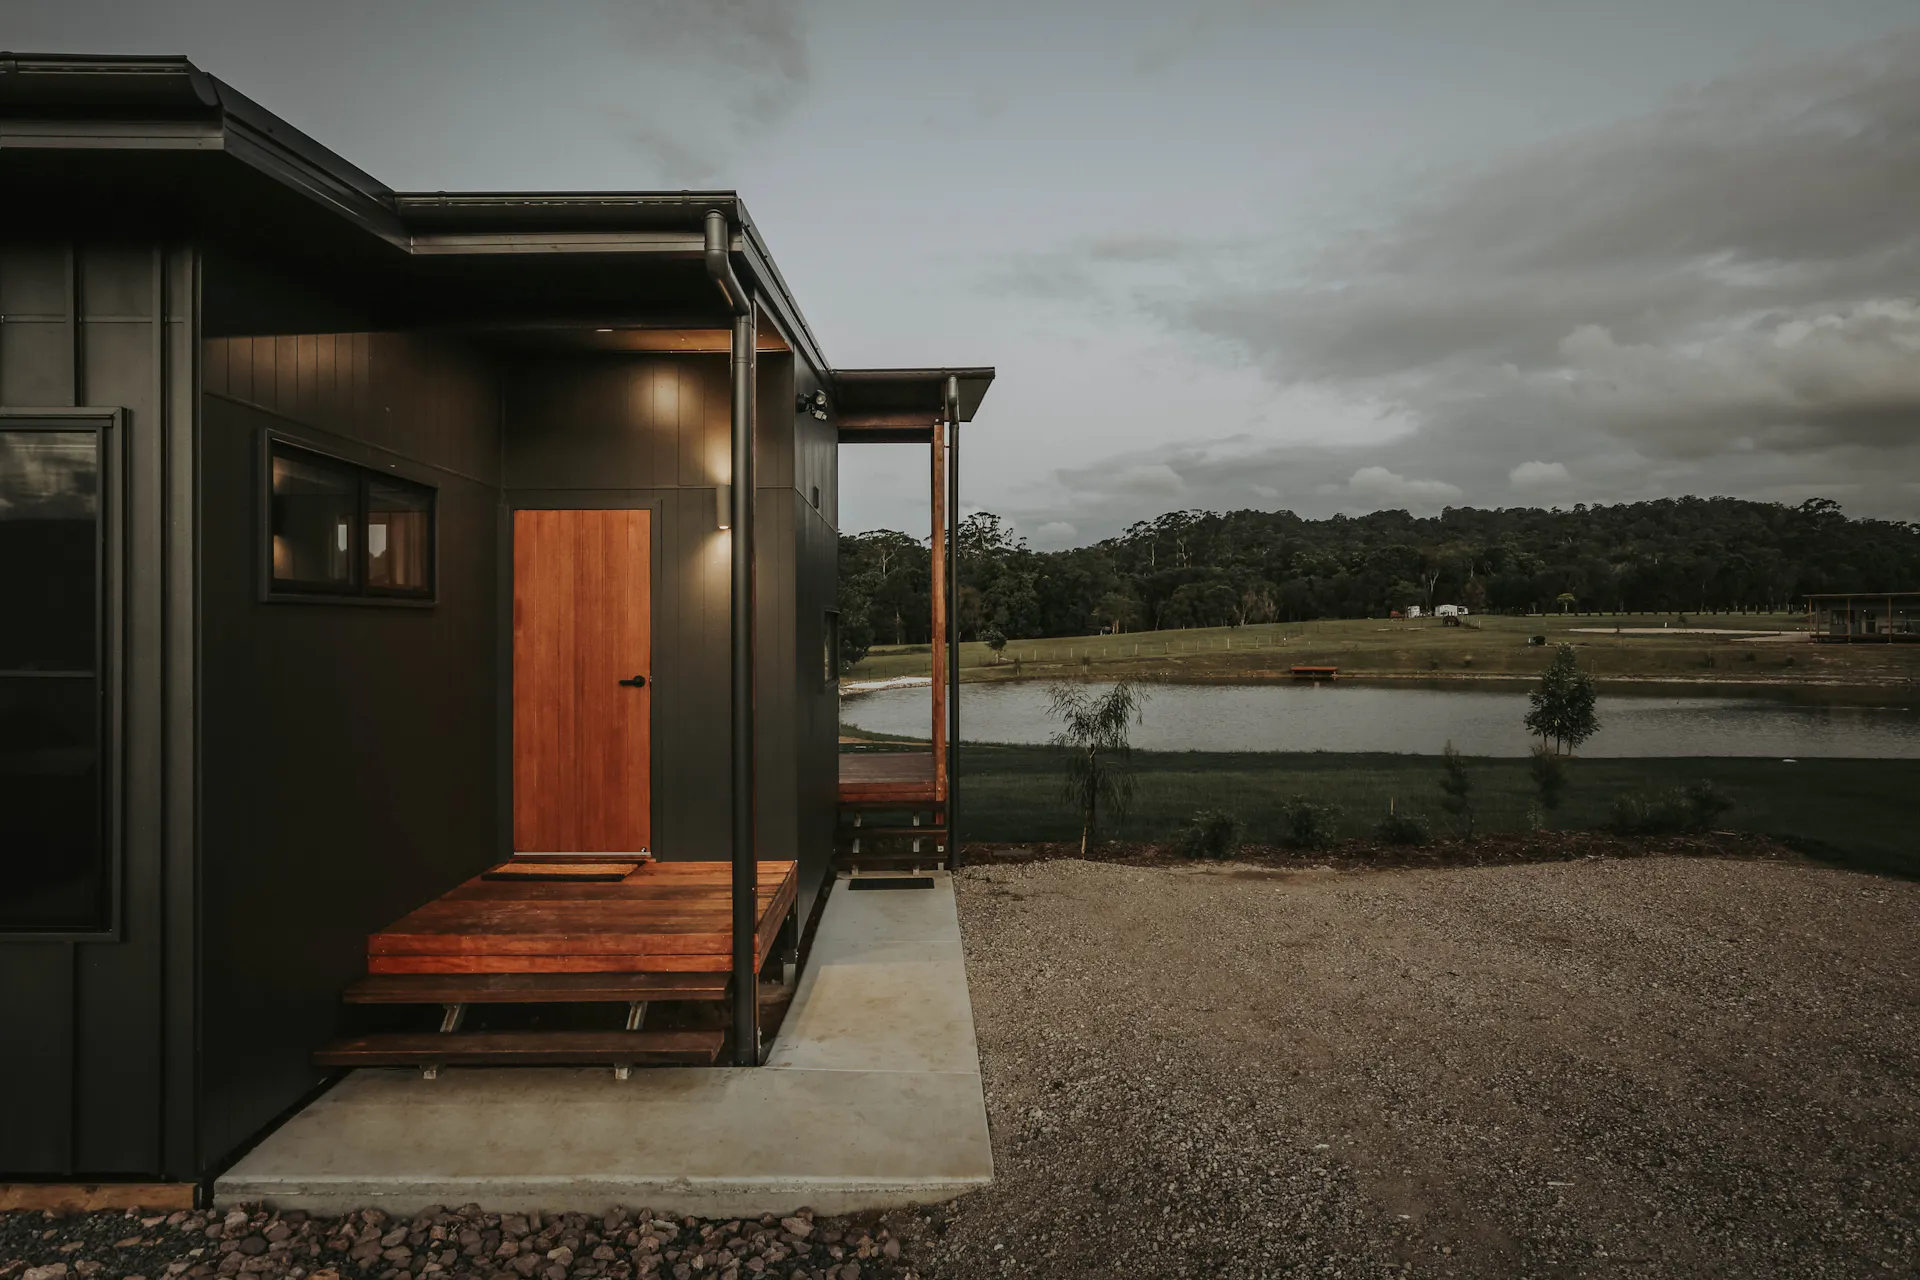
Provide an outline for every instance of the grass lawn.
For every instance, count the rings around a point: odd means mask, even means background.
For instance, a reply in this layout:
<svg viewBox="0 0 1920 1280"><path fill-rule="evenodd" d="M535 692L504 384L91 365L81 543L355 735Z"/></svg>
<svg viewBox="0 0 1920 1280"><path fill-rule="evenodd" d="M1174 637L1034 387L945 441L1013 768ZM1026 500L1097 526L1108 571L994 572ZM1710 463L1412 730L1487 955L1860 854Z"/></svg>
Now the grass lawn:
<svg viewBox="0 0 1920 1280"><path fill-rule="evenodd" d="M1788 764L1775 759L1725 758L1575 760L1569 765L1570 785L1562 808L1548 816L1548 826L1581 828L1604 825L1616 794L1658 791L1699 779L1709 779L1734 802L1720 827L1762 832L1853 864L1920 874L1920 822L1913 799L1920 790L1920 761L1810 759ZM1251 841L1276 841L1282 803L1296 794L1339 806L1341 835L1367 833L1387 812L1390 798L1399 811L1422 815L1438 833L1450 830L1436 783L1441 771L1436 757L1393 754L1307 753L1135 752L1136 800L1130 819L1105 833L1115 839L1166 840L1198 808L1224 809L1240 818ZM1046 747L967 745L961 750L961 837L986 842L1066 840L1078 837L1077 820L1060 799L1060 760ZM1524 829L1533 795L1525 759L1471 758L1478 823L1487 830Z"/></svg>
<svg viewBox="0 0 1920 1280"><path fill-rule="evenodd" d="M1800 634L1786 640L1714 633L1722 629L1794 634L1806 624L1801 615L1693 614L1683 629L1680 615L1567 615L1469 618L1464 626L1447 626L1436 620L1336 620L1010 642L998 660L982 643L961 645L963 679L1053 678L1068 673L1214 681L1242 681L1281 677L1291 665L1337 665L1343 675L1424 677L1537 676L1558 642L1575 644L1583 666L1598 678L1800 683L1854 683L1911 687L1920 677L1920 645L1814 644ZM847 675L854 681L929 673L928 646L877 647ZM1547 646L1530 645L1533 636L1546 636ZM1638 628L1667 634L1629 634Z"/></svg>

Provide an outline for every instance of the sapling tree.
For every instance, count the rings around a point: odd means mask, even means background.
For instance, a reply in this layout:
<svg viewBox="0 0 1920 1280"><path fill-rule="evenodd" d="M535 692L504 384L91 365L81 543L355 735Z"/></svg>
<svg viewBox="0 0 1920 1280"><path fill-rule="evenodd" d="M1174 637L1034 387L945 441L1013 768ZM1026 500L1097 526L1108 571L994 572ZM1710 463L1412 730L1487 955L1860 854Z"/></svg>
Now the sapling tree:
<svg viewBox="0 0 1920 1280"><path fill-rule="evenodd" d="M993 654L993 662L997 666L1001 659L1001 654L1008 642L1007 636L997 627L990 627L982 637L984 642Z"/></svg>
<svg viewBox="0 0 1920 1280"><path fill-rule="evenodd" d="M1542 751L1547 750L1550 742L1555 755L1570 753L1600 728L1596 710L1596 691L1591 677L1579 667L1573 648L1561 643L1556 650L1537 687L1529 696L1529 709L1524 720L1527 731L1540 737Z"/></svg>
<svg viewBox="0 0 1920 1280"><path fill-rule="evenodd" d="M1049 713L1061 726L1049 740L1065 754L1066 766L1062 795L1082 817L1081 855L1085 857L1095 839L1102 810L1115 819L1124 817L1133 800L1134 786L1130 765L1130 729L1138 721L1147 695L1133 681L1121 680L1103 694L1085 685L1065 682L1056 684L1049 691Z"/></svg>
<svg viewBox="0 0 1920 1280"><path fill-rule="evenodd" d="M1537 802L1535 806L1536 814L1543 817L1545 811L1557 809L1561 802L1567 783L1565 758L1542 745L1532 748L1529 773L1536 790ZM1537 828L1545 824L1537 818L1533 825Z"/></svg>
<svg viewBox="0 0 1920 1280"><path fill-rule="evenodd" d="M1462 823L1464 839L1473 840L1475 833L1475 814L1472 797L1473 781L1465 766L1464 758L1449 739L1444 748L1442 762L1442 775L1438 784L1443 794L1440 806Z"/></svg>

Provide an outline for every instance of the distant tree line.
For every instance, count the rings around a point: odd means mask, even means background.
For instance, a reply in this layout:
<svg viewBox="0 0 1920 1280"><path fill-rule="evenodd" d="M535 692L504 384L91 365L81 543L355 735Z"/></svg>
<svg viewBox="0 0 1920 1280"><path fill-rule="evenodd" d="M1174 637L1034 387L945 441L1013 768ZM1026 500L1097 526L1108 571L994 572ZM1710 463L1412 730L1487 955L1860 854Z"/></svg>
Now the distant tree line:
<svg viewBox="0 0 1920 1280"><path fill-rule="evenodd" d="M1034 552L991 512L972 515L959 528L960 626L965 640L998 634L1018 638L1375 616L1416 605L1461 604L1476 612L1792 610L1810 592L1920 589L1920 524L1849 518L1828 498L1793 506L1728 498L1684 498L1562 510L1447 508L1437 517L1417 518L1400 509L1311 521L1288 511L1173 511L1088 547ZM930 571L925 543L892 530L841 536L839 564L843 657L853 662L873 645L928 642Z"/></svg>

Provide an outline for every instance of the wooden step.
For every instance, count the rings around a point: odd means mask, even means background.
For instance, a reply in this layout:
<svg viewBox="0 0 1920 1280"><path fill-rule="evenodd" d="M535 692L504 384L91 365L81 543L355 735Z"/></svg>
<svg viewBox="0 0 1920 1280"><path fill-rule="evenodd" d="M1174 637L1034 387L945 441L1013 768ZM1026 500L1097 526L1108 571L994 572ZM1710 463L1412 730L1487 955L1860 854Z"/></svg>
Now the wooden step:
<svg viewBox="0 0 1920 1280"><path fill-rule="evenodd" d="M348 1004L427 1004L648 1002L657 1001L721 1001L730 989L728 975L707 973L505 973L415 974L374 974L353 983L342 996Z"/></svg>
<svg viewBox="0 0 1920 1280"><path fill-rule="evenodd" d="M834 872L921 872L946 869L948 864L945 851L924 851L920 853L854 853L842 851L835 854L831 865Z"/></svg>
<svg viewBox="0 0 1920 1280"><path fill-rule="evenodd" d="M486 1065L712 1065L724 1045L725 1033L717 1030L683 1031L498 1031L467 1033L384 1033L348 1037L329 1043L312 1056L316 1065L331 1067Z"/></svg>
<svg viewBox="0 0 1920 1280"><path fill-rule="evenodd" d="M945 837L946 829L943 825L923 826L861 826L843 825L836 828L836 836L850 838L916 838Z"/></svg>
<svg viewBox="0 0 1920 1280"><path fill-rule="evenodd" d="M908 796L883 796L868 798L850 798L843 795L837 802L837 808L843 814L871 812L924 813L939 816L947 809L944 801Z"/></svg>

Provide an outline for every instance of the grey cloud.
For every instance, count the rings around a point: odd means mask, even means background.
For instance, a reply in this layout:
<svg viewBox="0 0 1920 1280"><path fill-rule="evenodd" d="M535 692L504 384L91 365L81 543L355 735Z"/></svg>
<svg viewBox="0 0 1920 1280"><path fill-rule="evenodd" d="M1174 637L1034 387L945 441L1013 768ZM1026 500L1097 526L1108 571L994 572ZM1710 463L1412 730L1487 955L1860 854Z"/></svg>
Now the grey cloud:
<svg viewBox="0 0 1920 1280"><path fill-rule="evenodd" d="M1188 56L1219 32L1236 24L1273 16L1291 9L1302 7L1301 3L1284 0L1192 0L1177 19L1164 26L1139 48L1134 57L1134 71L1149 75L1164 72Z"/></svg>
<svg viewBox="0 0 1920 1280"><path fill-rule="evenodd" d="M1549 365L1567 333L1597 324L1629 343L1685 338L1688 327L1751 311L1909 294L1920 284L1920 75L1920 30L1850 57L1818 61L1724 83L1653 118L1534 151L1403 208L1380 234L1316 254L1319 283L1250 289L1173 303L1164 309L1177 322L1236 343L1282 380L1385 377L1455 360Z"/></svg>
<svg viewBox="0 0 1920 1280"><path fill-rule="evenodd" d="M1253 257L1240 285L1223 287L1217 247L1179 242L1079 246L1029 276L1037 291L1088 288L1111 305L1119 297L1181 332L1221 342L1275 380L1393 404L1416 429L1386 445L1223 450L1202 445L1104 461L1057 477L1076 497L1069 514L1083 530L1100 525L1099 503L1122 497L1121 478L1154 466L1174 474L1189 505L1242 506L1260 497L1308 511L1364 505L1434 506L1461 498L1614 501L1681 491L1850 496L1885 511L1911 508L1910 477L1920 466L1920 131L1920 28L1846 57L1826 57L1722 82L1652 116L1530 152L1388 211L1376 230L1292 261Z"/></svg>
<svg viewBox="0 0 1920 1280"><path fill-rule="evenodd" d="M805 17L799 0L646 0L622 9L617 33L635 52L635 74L621 108L629 120L629 135L636 147L653 160L663 183L709 184L723 175L734 155L778 125L809 91L813 78Z"/></svg>

